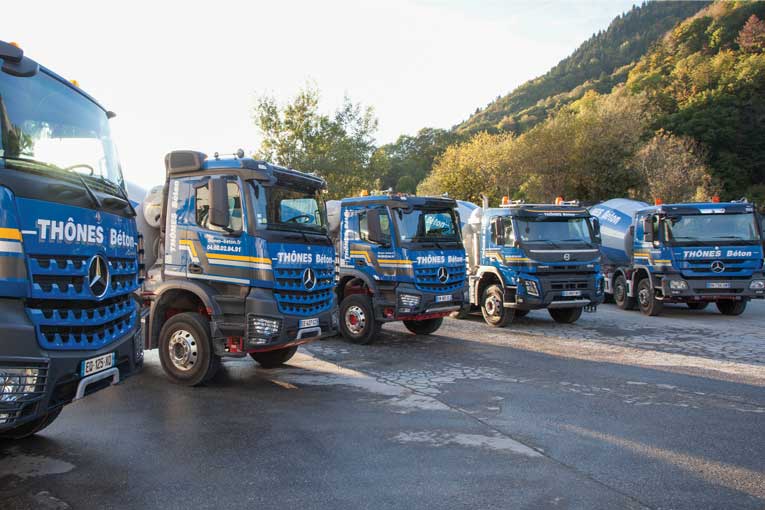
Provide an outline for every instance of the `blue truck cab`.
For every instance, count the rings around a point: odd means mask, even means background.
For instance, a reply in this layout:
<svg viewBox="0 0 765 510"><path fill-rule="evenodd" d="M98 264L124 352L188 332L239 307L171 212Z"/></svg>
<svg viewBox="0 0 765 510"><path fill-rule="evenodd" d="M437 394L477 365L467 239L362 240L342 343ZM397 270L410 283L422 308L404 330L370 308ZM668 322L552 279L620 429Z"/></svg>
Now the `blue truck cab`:
<svg viewBox="0 0 765 510"><path fill-rule="evenodd" d="M599 218L602 226L604 267L606 274L606 290L619 308L626 309L639 308L644 314L652 316L660 314L664 303L686 303L689 308L700 310L714 302L723 315L739 315L744 312L748 300L765 298L765 279L763 275L763 241L761 220L752 203L744 201L722 203L718 202L663 204L651 206L647 203L625 199L612 199L591 208L591 213Z"/></svg>
<svg viewBox="0 0 765 510"><path fill-rule="evenodd" d="M526 204L522 202L511 202L505 198L500 208L489 208L486 198L482 207L463 201L460 205L466 212L467 220L463 225L463 236L468 257L469 297L472 307L480 309L485 320L490 326L505 327L516 317L523 316L533 309L546 309L555 321L563 323L574 323L585 309L593 311L602 302L604 283L600 265L599 240L599 224L586 209L575 203L541 204Z"/></svg>
<svg viewBox="0 0 765 510"><path fill-rule="evenodd" d="M444 317L464 306L466 299L465 253L462 246L456 202L446 197L423 197L394 193L386 193L372 196L363 196L328 202L330 232L338 252L338 280L336 289L340 306L340 329L344 337L356 343L368 344L375 340L383 322L400 321L414 334L431 334L441 326Z"/></svg>
<svg viewBox="0 0 765 510"><path fill-rule="evenodd" d="M158 348L160 360L167 375L177 383L196 386L212 378L219 367L221 358L250 356L265 368L281 365L292 357L300 344L335 334L337 329L337 308L334 291L335 273L335 252L327 233L323 193L327 183L320 177L245 157L241 151L236 157L210 157L194 151L174 151L166 156L166 182L163 190L159 239L156 262L147 272L142 291L149 310L145 342L148 349Z"/></svg>
<svg viewBox="0 0 765 510"><path fill-rule="evenodd" d="M65 405L127 378L142 367L143 358L138 301L132 295L139 285L140 245L132 205L127 199L119 163L109 128L111 114L78 87L24 56L18 47L0 41L0 243L0 322L4 330L0 342L0 438L18 439L36 433L52 423Z"/></svg>

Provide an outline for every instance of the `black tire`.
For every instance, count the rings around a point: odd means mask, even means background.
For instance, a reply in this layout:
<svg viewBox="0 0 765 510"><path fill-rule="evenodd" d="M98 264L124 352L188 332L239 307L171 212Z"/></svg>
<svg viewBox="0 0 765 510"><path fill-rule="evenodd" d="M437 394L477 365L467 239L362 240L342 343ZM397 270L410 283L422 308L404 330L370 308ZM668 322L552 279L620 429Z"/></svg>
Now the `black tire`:
<svg viewBox="0 0 765 510"><path fill-rule="evenodd" d="M481 303L481 311L486 323L494 327L504 327L511 323L514 317L514 309L503 307L503 301L504 297L502 287L496 283L487 287L482 294Z"/></svg>
<svg viewBox="0 0 765 510"><path fill-rule="evenodd" d="M215 354L213 350L208 319L200 314L192 312L185 312L173 316L162 327L159 338L159 355L162 367L170 379L179 384L190 386L197 386L213 378L221 366L220 357ZM171 348L174 352L171 358Z"/></svg>
<svg viewBox="0 0 765 510"><path fill-rule="evenodd" d="M61 406L36 419L17 427L4 432L0 434L0 439L20 440L38 433L53 423L53 422L60 414L62 410Z"/></svg>
<svg viewBox="0 0 765 510"><path fill-rule="evenodd" d="M634 297L628 296L628 288L626 278L620 273L614 280L613 291L613 300L617 307L623 310L633 310L636 306L636 301Z"/></svg>
<svg viewBox="0 0 765 510"><path fill-rule="evenodd" d="M721 314L731 316L737 316L742 314L745 310L747 305L747 301L720 301L716 302L716 305Z"/></svg>
<svg viewBox="0 0 765 510"><path fill-rule="evenodd" d="M262 352L253 352L249 354L261 367L266 369L275 368L282 365L292 358L298 350L298 346L293 346L285 348Z"/></svg>
<svg viewBox="0 0 765 510"><path fill-rule="evenodd" d="M578 307L573 308L552 308L547 310L550 315L556 322L568 324L576 322L581 316L584 308Z"/></svg>
<svg viewBox="0 0 765 510"><path fill-rule="evenodd" d="M692 310L703 310L707 308L708 304L708 302L687 302L687 307Z"/></svg>
<svg viewBox="0 0 765 510"><path fill-rule="evenodd" d="M360 294L355 294L345 297L340 306L340 329L343 336L347 339L354 343L366 345L373 343L376 339L382 326L375 318L371 300L369 296Z"/></svg>
<svg viewBox="0 0 765 510"><path fill-rule="evenodd" d="M657 298L649 278L643 278L638 282L637 291L637 298L639 309L644 315L651 316L658 316L661 312L663 308L663 302Z"/></svg>
<svg viewBox="0 0 765 510"><path fill-rule="evenodd" d="M514 318L521 318L527 316L530 311L531 310L519 309L514 309Z"/></svg>
<svg viewBox="0 0 765 510"><path fill-rule="evenodd" d="M416 335L430 335L439 329L443 322L443 318L433 318L435 319L415 320L403 320L404 325L408 330Z"/></svg>

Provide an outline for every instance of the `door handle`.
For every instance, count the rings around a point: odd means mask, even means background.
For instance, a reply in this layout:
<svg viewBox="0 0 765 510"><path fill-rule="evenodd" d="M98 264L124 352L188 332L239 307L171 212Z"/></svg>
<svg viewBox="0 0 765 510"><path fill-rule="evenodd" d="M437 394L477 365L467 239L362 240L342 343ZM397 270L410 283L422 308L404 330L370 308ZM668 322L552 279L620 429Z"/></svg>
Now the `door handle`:
<svg viewBox="0 0 765 510"><path fill-rule="evenodd" d="M192 263L193 264L188 264L187 269L189 273L194 274L201 274L203 273L203 269L200 265Z"/></svg>

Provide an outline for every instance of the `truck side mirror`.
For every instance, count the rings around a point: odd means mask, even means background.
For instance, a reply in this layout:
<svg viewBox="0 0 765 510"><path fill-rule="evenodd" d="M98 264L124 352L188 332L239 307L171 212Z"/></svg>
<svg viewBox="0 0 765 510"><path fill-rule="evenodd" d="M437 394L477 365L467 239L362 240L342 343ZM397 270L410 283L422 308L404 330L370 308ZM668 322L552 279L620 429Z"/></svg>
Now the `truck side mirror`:
<svg viewBox="0 0 765 510"><path fill-rule="evenodd" d="M505 246L505 236L504 221L502 217L496 217L491 220L491 235L492 243L499 246Z"/></svg>
<svg viewBox="0 0 765 510"><path fill-rule="evenodd" d="M229 214L228 193L227 183L225 179L221 177L212 177L209 182L209 199L210 205L208 221L211 225L226 229L228 228L230 220Z"/></svg>
<svg viewBox="0 0 765 510"><path fill-rule="evenodd" d="M593 232L595 239L599 241L600 243L601 237L601 231L599 219L596 217L592 217L592 224Z"/></svg>
<svg viewBox="0 0 765 510"><path fill-rule="evenodd" d="M367 229L368 227L367 239L371 242L383 245L387 245L390 241L383 235L382 231L380 217L380 209L372 209L367 212Z"/></svg>
<svg viewBox="0 0 765 510"><path fill-rule="evenodd" d="M654 241L653 220L652 216L648 216L643 219L643 241L651 243Z"/></svg>

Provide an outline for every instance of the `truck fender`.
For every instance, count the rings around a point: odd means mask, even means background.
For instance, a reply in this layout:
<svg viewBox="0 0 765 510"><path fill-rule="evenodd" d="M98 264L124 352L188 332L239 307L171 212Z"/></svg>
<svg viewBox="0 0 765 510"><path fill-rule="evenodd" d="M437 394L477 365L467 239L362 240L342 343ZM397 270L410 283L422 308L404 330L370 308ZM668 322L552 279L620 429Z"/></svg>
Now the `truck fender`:
<svg viewBox="0 0 765 510"><path fill-rule="evenodd" d="M470 286L469 290L471 303L476 305L480 303L481 296L479 291L481 288L486 278L490 275L498 279L504 291L506 284L502 274L501 273L498 268L490 266L481 266L477 271L474 279L470 279L469 284Z"/></svg>
<svg viewBox="0 0 765 510"><path fill-rule="evenodd" d="M339 283L349 279L359 279L363 281L371 291L374 294L379 294L379 290L376 282L365 273L361 271L354 269L349 269L341 268L339 274Z"/></svg>
<svg viewBox="0 0 765 510"><path fill-rule="evenodd" d="M188 292L197 297L204 306L211 318L221 315L219 304L211 297L216 294L215 290L207 284L200 282L185 280L173 280L162 284L157 289L151 303L149 316L147 349L152 349L158 346L159 333L164 322L164 317L160 318L156 317L158 308L171 298L169 294L174 291L183 291Z"/></svg>

